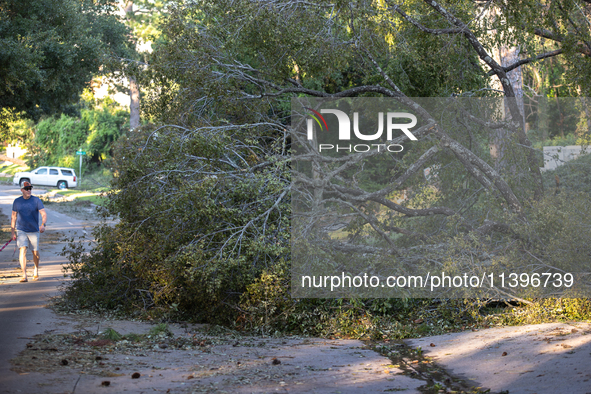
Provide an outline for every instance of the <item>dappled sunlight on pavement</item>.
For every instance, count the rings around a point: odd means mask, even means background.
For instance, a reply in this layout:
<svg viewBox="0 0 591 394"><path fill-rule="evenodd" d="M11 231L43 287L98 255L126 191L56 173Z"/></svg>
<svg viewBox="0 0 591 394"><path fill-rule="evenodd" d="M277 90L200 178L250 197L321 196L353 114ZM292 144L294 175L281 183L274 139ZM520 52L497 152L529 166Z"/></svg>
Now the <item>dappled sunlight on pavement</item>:
<svg viewBox="0 0 591 394"><path fill-rule="evenodd" d="M477 382L478 386L489 388L494 392L507 390L511 393L551 394L562 393L591 393L591 325L587 323L549 323L537 325L495 328L444 335L407 341L413 346L420 346L427 355L435 358L436 362L453 374Z"/></svg>

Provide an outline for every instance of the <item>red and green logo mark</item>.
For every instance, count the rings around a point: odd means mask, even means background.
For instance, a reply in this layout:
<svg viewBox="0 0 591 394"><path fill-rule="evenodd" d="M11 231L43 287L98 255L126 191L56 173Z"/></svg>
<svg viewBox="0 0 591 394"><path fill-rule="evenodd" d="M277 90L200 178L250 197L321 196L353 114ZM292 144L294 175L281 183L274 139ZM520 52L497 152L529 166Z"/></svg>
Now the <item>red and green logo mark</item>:
<svg viewBox="0 0 591 394"><path fill-rule="evenodd" d="M323 116L318 112L311 108L305 107L303 108L306 109L312 112L311 117L316 121L320 128L321 129L322 129L322 125L320 121L321 120L324 125L326 131L328 132L328 127L326 122Z"/></svg>

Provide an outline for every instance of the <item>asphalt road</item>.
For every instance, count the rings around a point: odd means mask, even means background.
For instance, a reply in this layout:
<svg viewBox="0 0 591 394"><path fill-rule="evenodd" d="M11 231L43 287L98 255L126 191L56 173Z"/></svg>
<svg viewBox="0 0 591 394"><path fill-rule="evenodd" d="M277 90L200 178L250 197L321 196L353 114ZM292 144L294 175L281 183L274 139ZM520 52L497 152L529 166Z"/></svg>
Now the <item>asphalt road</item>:
<svg viewBox="0 0 591 394"><path fill-rule="evenodd" d="M59 286L64 280L62 264L66 263L66 258L58 255L64 245L56 241L63 235L82 235L93 224L74 219L46 208L48 216L46 233L42 235L40 249L41 262L39 270L40 280L18 283L21 274L18 258L18 251L14 252L16 240L9 244L0 254L0 388L18 392L18 374L10 371L11 365L9 360L25 348L27 342L35 335L43 333L46 328L59 323L55 315L45 307L48 299L56 294ZM17 186L0 186L0 209L9 219L12 211L12 203L21 193ZM32 253L28 250L28 275L32 279ZM44 192L39 189L34 189L33 196ZM9 240L0 238L1 246Z"/></svg>

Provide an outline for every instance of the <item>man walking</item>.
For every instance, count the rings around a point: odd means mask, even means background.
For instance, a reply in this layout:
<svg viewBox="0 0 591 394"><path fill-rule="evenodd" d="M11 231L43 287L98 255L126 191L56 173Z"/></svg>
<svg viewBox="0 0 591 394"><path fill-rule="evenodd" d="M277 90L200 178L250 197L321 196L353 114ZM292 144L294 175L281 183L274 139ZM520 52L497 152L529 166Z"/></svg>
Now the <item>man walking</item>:
<svg viewBox="0 0 591 394"><path fill-rule="evenodd" d="M40 256L39 255L39 234L44 232L47 216L42 201L37 197L31 195L32 185L25 181L21 190L23 196L16 199L13 203L11 223L12 239L17 241L17 245L20 251L19 256L20 264L23 272L23 276L19 282L28 282L26 270L26 257L27 247L31 246L33 254L34 269L33 280L38 280L39 277L38 272ZM41 214L42 222L41 226L39 226L39 214Z"/></svg>

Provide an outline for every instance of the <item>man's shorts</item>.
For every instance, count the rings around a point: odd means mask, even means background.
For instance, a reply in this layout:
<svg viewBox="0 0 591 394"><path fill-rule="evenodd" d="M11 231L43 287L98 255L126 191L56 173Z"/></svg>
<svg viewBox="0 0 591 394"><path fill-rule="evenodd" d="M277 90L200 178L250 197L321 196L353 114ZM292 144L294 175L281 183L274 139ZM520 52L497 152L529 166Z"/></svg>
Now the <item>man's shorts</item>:
<svg viewBox="0 0 591 394"><path fill-rule="evenodd" d="M39 246L39 232L26 232L17 230L17 245L19 248L26 247L32 247L32 251L37 251Z"/></svg>

